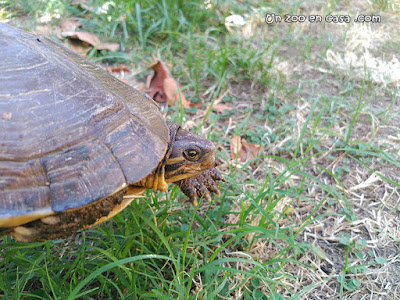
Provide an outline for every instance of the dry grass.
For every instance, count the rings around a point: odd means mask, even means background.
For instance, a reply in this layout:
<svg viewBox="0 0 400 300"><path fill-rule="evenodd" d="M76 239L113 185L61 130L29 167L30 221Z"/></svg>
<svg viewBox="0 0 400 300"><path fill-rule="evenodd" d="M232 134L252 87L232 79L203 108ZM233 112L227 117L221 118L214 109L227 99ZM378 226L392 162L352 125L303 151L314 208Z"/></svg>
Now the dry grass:
<svg viewBox="0 0 400 300"><path fill-rule="evenodd" d="M317 284L311 291L303 295L301 299L338 299L340 295L340 284L337 280L347 267L354 271L346 273L347 281L356 277L360 285L355 290L344 290L342 299L400 299L400 220L398 211L400 202L399 183L399 169L381 162L376 158L372 159L368 168L349 158L345 152L337 151L316 156L311 159L314 166L305 167L304 171L315 174L319 180L343 193L353 209L353 221L340 213L347 204L325 199L325 204L316 212L315 219L296 237L297 241L307 241L313 246L297 260L305 266L298 263L286 263L283 267L280 282L287 287L278 289L282 295L290 296L287 289L296 294L308 285ZM301 99L311 94L339 98L345 91L344 81L352 83L354 89L360 91L363 84L373 87L362 96L368 98L372 90L376 96L360 114L351 136L352 140L382 144L398 158L399 148L400 121L397 107L391 108L392 103L398 103L400 78L400 57L396 50L384 47L388 41L399 41L398 29L400 24L397 15L390 11L378 12L382 17L382 24L359 24L352 22L348 24L312 24L308 22L292 25L291 30L297 41L280 45L272 76L284 76L285 82L295 88L302 85L298 92L285 99L296 106L296 123L289 136L265 150L264 155L274 155L283 144L298 139L310 111L311 104ZM278 223L282 229L293 223L302 224L310 213L326 194L317 186L304 189L301 200L284 197L274 209L281 213L290 206L284 214L292 221L282 218ZM345 136L348 125L349 115L353 114L357 99L345 104L346 109L339 112L337 119L343 120L331 127L328 135L321 129L315 131L315 139L320 138L320 145L327 150L335 148L335 137ZM271 261L280 250L270 240L260 239L253 241L254 233L245 236L251 246L246 253L238 252L234 255L252 255L251 259L263 262ZM372 13L371 6L359 1L339 5L331 14L344 14L354 16L358 13ZM285 34L291 25L283 23L274 25L265 33L265 24L259 23L254 33L265 39L274 40L277 35ZM300 59L298 54L305 45L304 33L312 35L316 40L309 58ZM304 15L328 15L328 7L320 0L320 8L316 10L305 4L299 12ZM286 166L269 158L261 160L264 170L271 168L273 173L281 174ZM338 168L347 168L348 172L337 181L329 174L315 167L322 166L334 174ZM238 224L242 207L234 204L232 208L238 215L229 215L227 223ZM285 184L289 187L302 179L293 175ZM333 41L331 47L325 52L322 47L327 41L324 36ZM234 296L225 299L241 299L244 293L238 290ZM389 122L381 115L386 109L392 116ZM250 224L258 224L260 215L246 221ZM239 284L244 277L231 278L232 285ZM342 243L340 238L348 236L350 248ZM386 263L376 264L376 257L386 258ZM398 183L394 185L376 174L380 174ZM362 257L356 257L357 247L363 250ZM285 90L275 93L281 100L284 96ZM263 98L276 92L269 89ZM365 240L366 245L358 246L360 239ZM234 267L246 269L246 265L238 265ZM366 268L356 269L357 264ZM253 189L251 185L243 189ZM334 160L327 158L334 155ZM348 259L347 266L345 261L346 255ZM323 213L327 216L319 218ZM310 132L312 126L308 124Z"/></svg>

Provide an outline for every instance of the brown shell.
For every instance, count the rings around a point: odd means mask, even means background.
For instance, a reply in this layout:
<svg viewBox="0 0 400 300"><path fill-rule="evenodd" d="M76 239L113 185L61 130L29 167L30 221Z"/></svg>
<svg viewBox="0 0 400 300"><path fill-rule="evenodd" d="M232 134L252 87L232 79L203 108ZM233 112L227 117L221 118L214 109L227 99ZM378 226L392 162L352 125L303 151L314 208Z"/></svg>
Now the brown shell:
<svg viewBox="0 0 400 300"><path fill-rule="evenodd" d="M0 23L0 227L16 226L9 221L18 216L40 214L46 215L50 211L59 212L84 206L117 192L123 188L144 178L154 170L164 155L169 139L169 132L165 122L156 104L133 88L121 82L74 52L46 37L38 36Z"/></svg>

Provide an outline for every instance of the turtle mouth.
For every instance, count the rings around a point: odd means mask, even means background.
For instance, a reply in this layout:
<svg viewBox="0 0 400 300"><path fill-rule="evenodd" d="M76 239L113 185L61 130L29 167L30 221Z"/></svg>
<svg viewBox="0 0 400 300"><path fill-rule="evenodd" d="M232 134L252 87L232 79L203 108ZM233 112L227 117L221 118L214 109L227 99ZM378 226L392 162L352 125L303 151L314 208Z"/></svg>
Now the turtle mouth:
<svg viewBox="0 0 400 300"><path fill-rule="evenodd" d="M165 169L165 179L167 183L170 183L182 180L191 177L195 176L199 174L205 170L209 169L215 166L215 161L214 156L211 156L206 159L198 163L189 164L185 164L185 158L179 162L172 164L166 164Z"/></svg>

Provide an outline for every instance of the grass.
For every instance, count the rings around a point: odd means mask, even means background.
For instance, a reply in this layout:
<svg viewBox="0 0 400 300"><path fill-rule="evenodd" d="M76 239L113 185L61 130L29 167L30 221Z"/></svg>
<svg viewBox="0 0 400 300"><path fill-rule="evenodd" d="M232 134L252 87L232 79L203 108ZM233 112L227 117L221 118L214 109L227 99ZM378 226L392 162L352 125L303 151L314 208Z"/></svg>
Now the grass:
<svg viewBox="0 0 400 300"><path fill-rule="evenodd" d="M0 244L0 292L5 299L356 299L364 297L376 299L398 299L400 254L398 233L400 204L399 187L399 83L394 75L380 78L373 64L363 61L371 52L376 66L390 66L388 57L396 56L396 36L390 38L378 34L384 26L398 28L398 13L384 1L344 3L337 1L318 1L315 9L300 1L239 2L235 1L118 1L94 1L88 6L73 6L67 1L4 1L0 2L0 17L20 27L35 30L39 17L48 16L52 27L67 17L78 17L86 31L95 33L105 40L121 42L122 51L114 53L92 51L89 58L97 63L110 64L124 63L143 71L155 56L166 62L188 98L203 105L198 109L181 111L176 107L169 107L167 117L192 124L192 129L212 140L218 147L218 157L227 182L221 185L221 197L193 208L175 186L167 193L147 192L146 196L103 225L76 234L69 239L28 244L16 242L11 237L2 237ZM354 16L361 11L381 14L385 23L371 27L366 36L373 42L360 46L355 42L367 26L303 23L266 25L263 21L264 13L289 14L348 14ZM231 157L229 140L236 134L250 142L261 145L263 150L253 159L244 162ZM243 27L226 29L225 18L231 14L242 14L249 22ZM233 105L233 111L219 113L205 107L217 101ZM131 81L143 81L148 72L133 71ZM358 55L355 61L345 60L351 55Z"/></svg>

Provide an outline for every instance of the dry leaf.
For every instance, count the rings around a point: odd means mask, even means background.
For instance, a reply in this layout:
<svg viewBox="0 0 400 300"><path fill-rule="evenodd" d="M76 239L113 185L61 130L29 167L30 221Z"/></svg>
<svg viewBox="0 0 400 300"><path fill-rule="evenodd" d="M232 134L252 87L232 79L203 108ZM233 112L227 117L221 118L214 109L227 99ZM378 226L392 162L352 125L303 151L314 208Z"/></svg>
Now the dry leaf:
<svg viewBox="0 0 400 300"><path fill-rule="evenodd" d="M231 156L232 159L236 159L238 156L238 160L243 163L247 161L248 160L252 160L257 157L261 149L260 145L248 143L245 139L235 135L231 140L230 142Z"/></svg>
<svg viewBox="0 0 400 300"><path fill-rule="evenodd" d="M84 56L87 56L88 52L92 49L92 48L93 47L88 44L75 39L68 39L67 41L70 45L73 50Z"/></svg>
<svg viewBox="0 0 400 300"><path fill-rule="evenodd" d="M166 103L167 101L165 94L163 90L163 83L165 79L171 77L171 76L168 69L163 62L159 61L158 62L151 65L150 68L154 70L154 74L147 77L146 87L149 89L148 95L154 99L156 101L162 103ZM156 98L158 94L158 99L156 99Z"/></svg>
<svg viewBox="0 0 400 300"><path fill-rule="evenodd" d="M241 149L241 138L239 136L235 135L234 135L230 141L231 158L233 159L236 158L237 153L239 153Z"/></svg>
<svg viewBox="0 0 400 300"><path fill-rule="evenodd" d="M157 102L161 103L165 103L173 106L177 102L181 101L183 106L186 108L197 106L201 106L199 104L195 104L187 100L182 92L178 88L177 84L175 80L171 75L169 70L165 64L161 61L157 61L157 62L151 65L150 67L155 73L147 78L147 87L148 91L147 94Z"/></svg>
<svg viewBox="0 0 400 300"><path fill-rule="evenodd" d="M106 43L101 43L97 45L97 49L100 50L107 50L113 52L117 51L120 46L118 43L112 43L104 42Z"/></svg>
<svg viewBox="0 0 400 300"><path fill-rule="evenodd" d="M77 30L77 29L81 27L81 23L77 20L73 19L67 19L63 21L57 26L59 28L61 32L73 32Z"/></svg>
<svg viewBox="0 0 400 300"><path fill-rule="evenodd" d="M117 43L102 43L98 37L96 35L86 32L71 31L67 31L60 34L64 37L68 37L70 39L74 39L82 42L82 43L85 48L85 43L92 46L97 48L99 50L106 50L114 52L119 48L119 44ZM77 46L77 42L75 40L75 46ZM76 51L80 53L82 52L78 51Z"/></svg>
<svg viewBox="0 0 400 300"><path fill-rule="evenodd" d="M55 28L55 35L56 35L58 39L62 40L65 38L64 33L67 32L75 32L81 25L79 22L79 21L72 19L68 19L63 21Z"/></svg>
<svg viewBox="0 0 400 300"><path fill-rule="evenodd" d="M223 104L215 104L213 107L213 109L217 110L219 112L223 112L225 110L229 110L230 112L233 108L230 106Z"/></svg>
<svg viewBox="0 0 400 300"><path fill-rule="evenodd" d="M72 39L76 39L86 43L95 47L100 44L100 39L95 35L91 34L87 32L69 31L65 32L62 32L62 36L65 37Z"/></svg>
<svg viewBox="0 0 400 300"><path fill-rule="evenodd" d="M122 72L127 72L129 73L130 71L126 65L119 65L115 66L109 67L105 70L110 73L116 72L118 73L124 71Z"/></svg>
<svg viewBox="0 0 400 300"><path fill-rule="evenodd" d="M167 98L168 100L168 105L175 105L175 103L181 101L183 106L186 108L188 108L192 107L192 103L187 100L184 95L178 88L175 80L171 77L164 79L163 86Z"/></svg>

